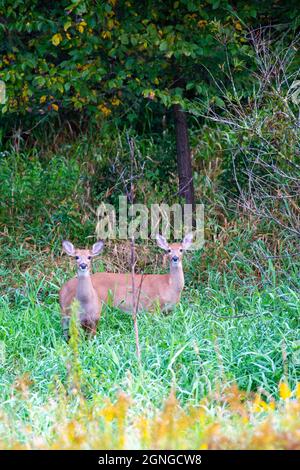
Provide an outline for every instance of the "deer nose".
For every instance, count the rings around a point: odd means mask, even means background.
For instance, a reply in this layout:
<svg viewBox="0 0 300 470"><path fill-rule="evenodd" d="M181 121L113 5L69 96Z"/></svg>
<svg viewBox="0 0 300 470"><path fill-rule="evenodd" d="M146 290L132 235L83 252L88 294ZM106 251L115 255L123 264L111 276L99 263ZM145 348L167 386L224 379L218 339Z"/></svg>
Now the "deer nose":
<svg viewBox="0 0 300 470"><path fill-rule="evenodd" d="M175 256L173 256L172 259L175 263L176 262L179 260L179 257Z"/></svg>
<svg viewBox="0 0 300 470"><path fill-rule="evenodd" d="M86 269L87 268L87 264L83 263L81 263L80 266L81 269Z"/></svg>

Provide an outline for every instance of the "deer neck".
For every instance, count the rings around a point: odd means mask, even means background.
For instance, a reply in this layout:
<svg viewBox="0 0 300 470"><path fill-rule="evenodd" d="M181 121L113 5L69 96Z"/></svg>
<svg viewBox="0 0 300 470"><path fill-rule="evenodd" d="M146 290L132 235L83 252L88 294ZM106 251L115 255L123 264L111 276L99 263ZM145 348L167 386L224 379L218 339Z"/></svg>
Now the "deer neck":
<svg viewBox="0 0 300 470"><path fill-rule="evenodd" d="M78 272L77 294L76 296L80 303L85 303L94 298L95 292L89 272L85 273L80 272L79 274Z"/></svg>
<svg viewBox="0 0 300 470"><path fill-rule="evenodd" d="M182 264L181 262L176 266L175 266L171 264L170 269L170 283L173 289L177 292L181 292L184 286L184 276L183 271Z"/></svg>

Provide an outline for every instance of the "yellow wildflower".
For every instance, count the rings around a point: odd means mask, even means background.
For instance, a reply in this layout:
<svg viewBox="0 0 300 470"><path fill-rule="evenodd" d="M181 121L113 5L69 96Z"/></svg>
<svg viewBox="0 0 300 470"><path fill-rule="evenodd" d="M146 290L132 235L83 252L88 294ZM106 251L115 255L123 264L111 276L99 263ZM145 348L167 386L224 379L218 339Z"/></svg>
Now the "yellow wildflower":
<svg viewBox="0 0 300 470"><path fill-rule="evenodd" d="M208 444L206 443L204 443L200 445L199 450L207 450L208 448Z"/></svg>
<svg viewBox="0 0 300 470"><path fill-rule="evenodd" d="M47 98L46 95L44 95L40 97L40 102L41 104L45 103Z"/></svg>
<svg viewBox="0 0 300 470"><path fill-rule="evenodd" d="M57 112L59 108L59 106L57 104L53 103L52 102L51 106L53 110Z"/></svg>
<svg viewBox="0 0 300 470"><path fill-rule="evenodd" d="M299 401L300 399L300 382L299 382L296 387L296 397Z"/></svg>
<svg viewBox="0 0 300 470"><path fill-rule="evenodd" d="M279 394L281 399L285 400L291 397L291 391L287 383L285 382L281 382L279 386Z"/></svg>

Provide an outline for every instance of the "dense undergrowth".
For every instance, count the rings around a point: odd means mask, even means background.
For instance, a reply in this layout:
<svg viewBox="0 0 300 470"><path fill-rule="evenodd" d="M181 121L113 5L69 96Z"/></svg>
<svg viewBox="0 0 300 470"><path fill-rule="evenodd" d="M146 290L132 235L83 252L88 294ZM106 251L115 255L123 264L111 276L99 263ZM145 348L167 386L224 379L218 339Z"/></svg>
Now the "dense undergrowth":
<svg viewBox="0 0 300 470"><path fill-rule="evenodd" d="M128 159L124 136L117 133L115 139L96 142L83 137L74 142L53 148L25 149L23 153L7 150L1 154L0 191L1 262L0 267L0 390L1 400L0 433L1 448L299 448L299 275L298 242L293 234L274 222L246 212L229 197L222 181L222 148L211 164L204 159L198 167L195 152L195 176L197 200L205 203L205 244L201 250L187 253L184 262L186 285L180 304L169 315L141 313L138 318L142 359L140 367L136 359L132 317L108 306L104 308L96 337L91 341L74 331L74 341L66 345L61 332L58 291L63 282L74 275L74 265L61 253L61 240L67 238L80 246L90 245L95 240L96 208L102 199L115 205L124 188L113 183L116 177L112 163L118 151L125 166ZM136 189L137 201L147 203L176 200L176 169L171 158L172 141L167 134L162 145L154 139L138 138L138 148L147 161ZM107 243L104 253L94 264L94 270L128 271L130 267L130 251L127 243L116 240ZM138 272L165 272L167 268L159 251L150 240L144 243L137 242ZM202 139L202 145L211 145L208 140Z"/></svg>

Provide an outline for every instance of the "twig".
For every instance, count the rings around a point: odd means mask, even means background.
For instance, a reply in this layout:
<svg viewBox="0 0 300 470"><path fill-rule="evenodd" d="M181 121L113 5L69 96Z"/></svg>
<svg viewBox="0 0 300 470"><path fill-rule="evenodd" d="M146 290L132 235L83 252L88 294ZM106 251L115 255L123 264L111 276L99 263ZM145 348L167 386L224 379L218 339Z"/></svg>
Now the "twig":
<svg viewBox="0 0 300 470"><path fill-rule="evenodd" d="M132 315L134 327L136 348L136 352L139 365L141 365L141 358L139 338L139 334L137 318L138 305L141 287L141 285L139 289L138 298L137 296L135 282L135 267L136 263L134 234L132 234L131 239L131 270L132 292ZM133 174L134 158L134 140L127 135L127 139L130 151L130 189L127 195L129 200L130 204L133 204L134 198L134 178Z"/></svg>

